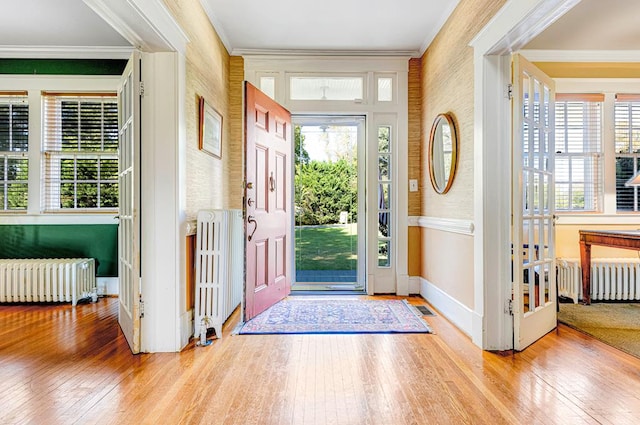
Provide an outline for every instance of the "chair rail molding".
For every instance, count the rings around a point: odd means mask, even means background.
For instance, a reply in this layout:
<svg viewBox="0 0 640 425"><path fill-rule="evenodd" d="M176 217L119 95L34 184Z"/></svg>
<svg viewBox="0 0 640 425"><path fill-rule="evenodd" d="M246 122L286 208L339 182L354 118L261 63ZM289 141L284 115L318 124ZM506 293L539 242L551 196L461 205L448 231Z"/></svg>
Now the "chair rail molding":
<svg viewBox="0 0 640 425"><path fill-rule="evenodd" d="M428 228L448 232L472 236L474 235L475 226L473 221L469 220L424 216L412 216L408 218L408 225L416 227Z"/></svg>

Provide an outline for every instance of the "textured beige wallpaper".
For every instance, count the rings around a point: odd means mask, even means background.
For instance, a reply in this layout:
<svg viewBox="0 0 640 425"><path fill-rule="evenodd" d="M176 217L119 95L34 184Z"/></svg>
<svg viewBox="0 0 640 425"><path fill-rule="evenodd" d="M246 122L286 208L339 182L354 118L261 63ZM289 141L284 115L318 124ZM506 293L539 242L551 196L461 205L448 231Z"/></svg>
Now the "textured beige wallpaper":
<svg viewBox="0 0 640 425"><path fill-rule="evenodd" d="M237 162L237 152L230 142L231 130L231 123L229 103L229 69L230 57L202 8L199 0L165 0L165 4L189 38L186 55L186 105L185 109L187 144L187 182L186 211L188 219L194 219L199 209L239 207L241 202L238 198L240 182L232 180L231 171ZM222 144L222 160L198 150L198 96L203 96L208 103L223 116Z"/></svg>
<svg viewBox="0 0 640 425"><path fill-rule="evenodd" d="M242 184L244 177L244 145L242 125L243 121L243 92L244 70L244 58L237 56L231 56L230 60L229 101L229 138L228 140L230 155L225 158L225 163L229 168L228 174L230 183L229 191L228 208L242 209L242 203L243 189Z"/></svg>
<svg viewBox="0 0 640 425"><path fill-rule="evenodd" d="M417 179L420 183L422 169L421 140L422 126L421 128L422 100L421 73L421 59L416 58L409 60L408 86L408 179ZM408 216L419 216L421 212L421 194L424 188L420 186L418 192L409 192L408 197Z"/></svg>
<svg viewBox="0 0 640 425"><path fill-rule="evenodd" d="M421 185L423 189L421 215L473 220L473 205L474 103L473 82L474 76L473 49L467 45L471 40L505 2L505 0L462 0L422 58L422 148L423 168ZM450 112L454 117L457 125L460 148L458 171L453 184L448 194L440 195L433 190L429 179L428 160L428 141L430 129L437 114Z"/></svg>
<svg viewBox="0 0 640 425"><path fill-rule="evenodd" d="M470 220L474 219L473 197L474 173L474 74L473 49L467 45L471 40L504 4L506 0L462 0L423 56L421 66L422 91L421 182L421 204L420 215L424 216ZM469 308L474 309L473 250L473 237L431 229L422 229L421 258L421 276ZM456 121L460 149L457 175L449 192L444 195L437 194L432 188L429 177L428 162L428 140L431 126L438 113L451 113Z"/></svg>

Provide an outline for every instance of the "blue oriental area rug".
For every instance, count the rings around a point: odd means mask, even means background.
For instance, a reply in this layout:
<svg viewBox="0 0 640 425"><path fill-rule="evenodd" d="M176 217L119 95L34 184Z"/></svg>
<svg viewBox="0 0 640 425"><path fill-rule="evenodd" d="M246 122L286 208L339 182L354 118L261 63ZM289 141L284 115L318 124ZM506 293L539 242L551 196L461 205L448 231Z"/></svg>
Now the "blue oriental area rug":
<svg viewBox="0 0 640 425"><path fill-rule="evenodd" d="M323 298L289 297L278 303L244 324L238 334L307 334L330 333L431 333L430 329L427 324L411 306L404 300L368 300L348 298Z"/></svg>

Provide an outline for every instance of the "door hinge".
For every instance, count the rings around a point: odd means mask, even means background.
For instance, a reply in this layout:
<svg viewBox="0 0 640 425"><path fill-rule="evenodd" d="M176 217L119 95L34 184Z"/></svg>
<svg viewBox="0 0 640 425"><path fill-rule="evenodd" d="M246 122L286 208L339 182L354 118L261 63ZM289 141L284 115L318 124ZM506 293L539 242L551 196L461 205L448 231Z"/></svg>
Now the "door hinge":
<svg viewBox="0 0 640 425"><path fill-rule="evenodd" d="M510 100L514 99L513 98L513 85L511 84L507 84L506 87L505 93L505 97Z"/></svg>
<svg viewBox="0 0 640 425"><path fill-rule="evenodd" d="M140 97L144 97L145 93L144 83L145 82L141 81L139 83L139 95Z"/></svg>
<svg viewBox="0 0 640 425"><path fill-rule="evenodd" d="M514 300L510 299L506 301L505 312L506 313L510 315L513 316L513 301Z"/></svg>
<svg viewBox="0 0 640 425"><path fill-rule="evenodd" d="M140 318L144 318L144 301L143 301L141 296L140 295L139 304L139 316Z"/></svg>

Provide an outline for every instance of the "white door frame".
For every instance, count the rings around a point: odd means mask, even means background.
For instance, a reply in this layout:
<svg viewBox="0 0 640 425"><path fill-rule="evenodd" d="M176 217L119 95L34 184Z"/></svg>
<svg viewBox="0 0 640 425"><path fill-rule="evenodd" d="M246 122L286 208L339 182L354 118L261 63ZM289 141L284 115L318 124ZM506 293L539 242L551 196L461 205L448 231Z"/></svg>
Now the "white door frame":
<svg viewBox="0 0 640 425"><path fill-rule="evenodd" d="M394 293L398 295L408 295L409 291L408 264L407 260L408 248L406 241L408 237L408 111L406 106L408 101L408 65L409 57L399 56L315 56L288 54L275 55L266 53L263 55L254 53L243 55L245 78L260 89L260 76L270 76L275 78L275 99L293 114L326 115L366 115L366 134L367 144L372 141L372 135L377 134L377 125L380 119L394 115L394 122L390 124L395 128L396 138L392 142L394 189L393 210L393 230L395 237L395 254L392 254L392 268L386 269L373 267L371 261L367 265L367 293ZM350 102L340 101L305 101L288 99L286 81L290 75L306 73L318 75L324 74L359 75L365 76L365 98L359 101ZM392 102L376 102L375 97L375 87L372 83L377 75L382 75L394 77L395 96Z"/></svg>
<svg viewBox="0 0 640 425"><path fill-rule="evenodd" d="M144 83L144 94L142 98L141 184L144 189L141 195L141 292L144 303L144 315L141 321L141 352L176 352L187 344L192 333L191 312L185 311L186 299L185 271L186 233L186 141L185 108L186 88L185 55L188 38L163 3L155 0L82 0L134 46L138 46L142 52L142 79ZM109 52L102 52L104 58Z"/></svg>
<svg viewBox="0 0 640 425"><path fill-rule="evenodd" d="M511 79L509 52L517 51L581 0L510 0L479 33L470 43L474 50L474 155L475 159L474 180L474 214L475 218L474 259L474 298L475 311L472 328L472 339L475 344L487 350L509 350L513 348L513 321L508 308L508 303L511 298L511 239L510 234L511 212L511 108L506 93L506 88Z"/></svg>

